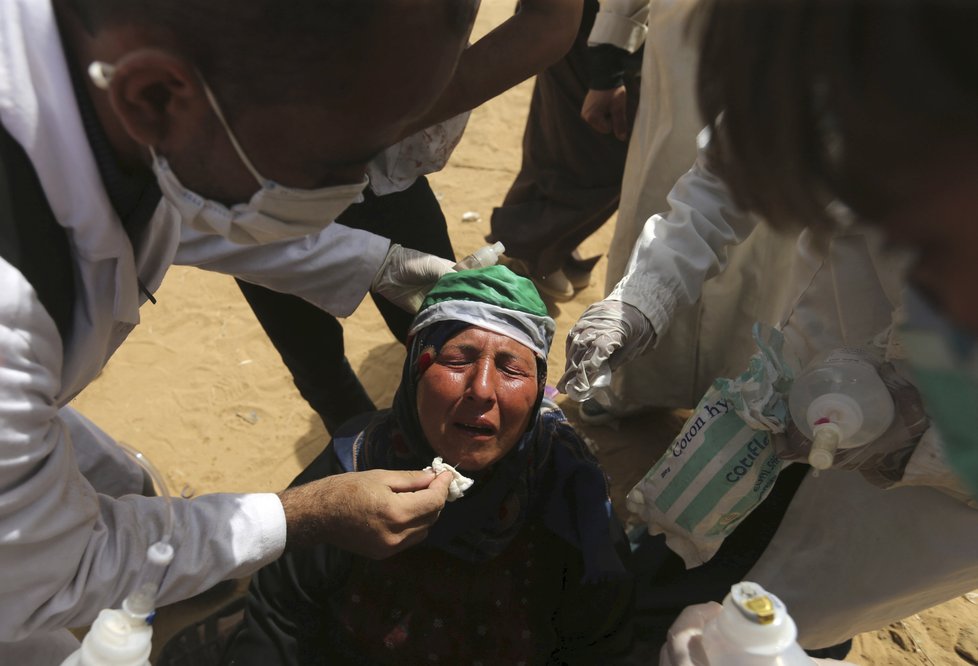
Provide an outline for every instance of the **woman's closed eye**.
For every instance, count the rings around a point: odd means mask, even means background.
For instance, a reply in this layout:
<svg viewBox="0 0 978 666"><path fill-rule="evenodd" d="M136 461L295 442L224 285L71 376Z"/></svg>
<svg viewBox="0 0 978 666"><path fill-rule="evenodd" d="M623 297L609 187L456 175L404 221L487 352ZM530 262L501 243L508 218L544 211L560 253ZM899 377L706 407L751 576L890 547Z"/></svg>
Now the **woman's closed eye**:
<svg viewBox="0 0 978 666"><path fill-rule="evenodd" d="M529 377L532 373L519 358L506 353L496 355L494 362L495 368L507 376L516 377ZM478 362L483 354L475 353L468 353L460 352L442 353L436 361L441 365L451 368L465 368Z"/></svg>
<svg viewBox="0 0 978 666"><path fill-rule="evenodd" d="M449 367L464 367L470 365L478 358L474 356L455 354L442 354L437 358L437 363Z"/></svg>
<svg viewBox="0 0 978 666"><path fill-rule="evenodd" d="M531 371L516 359L497 359L496 366L500 371L509 376L514 377L527 377L531 376Z"/></svg>

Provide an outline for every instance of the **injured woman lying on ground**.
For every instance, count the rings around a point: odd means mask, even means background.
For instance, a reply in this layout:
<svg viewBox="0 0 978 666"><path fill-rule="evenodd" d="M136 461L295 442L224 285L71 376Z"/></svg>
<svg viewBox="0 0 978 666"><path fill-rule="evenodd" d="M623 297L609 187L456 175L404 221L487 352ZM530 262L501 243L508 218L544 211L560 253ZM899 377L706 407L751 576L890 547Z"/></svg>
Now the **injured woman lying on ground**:
<svg viewBox="0 0 978 666"><path fill-rule="evenodd" d="M447 505L424 542L386 560L374 561L327 546L291 551L254 575L243 619L208 660L180 663L267 664L523 664L607 663L609 656L629 648L632 584L624 565L629 549L611 508L606 480L592 455L556 406L544 399L547 354L555 327L531 282L500 266L448 274L433 288L412 326L402 378L391 409L361 416L339 429L330 446L296 479L295 484L332 474L375 469L420 470L439 458L475 483Z"/></svg>

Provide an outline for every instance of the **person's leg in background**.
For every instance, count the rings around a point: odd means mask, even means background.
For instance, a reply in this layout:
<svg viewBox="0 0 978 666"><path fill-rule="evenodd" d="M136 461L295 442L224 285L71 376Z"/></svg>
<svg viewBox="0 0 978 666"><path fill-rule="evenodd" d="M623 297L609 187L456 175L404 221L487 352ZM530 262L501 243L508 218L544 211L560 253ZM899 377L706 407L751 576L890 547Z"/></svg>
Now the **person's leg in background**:
<svg viewBox="0 0 978 666"><path fill-rule="evenodd" d="M238 280L238 285L266 333L292 375L294 383L302 396L320 417L331 433L344 422L360 413L376 409L345 356L342 326L336 318L301 298Z"/></svg>
<svg viewBox="0 0 978 666"><path fill-rule="evenodd" d="M420 177L408 189L379 197L372 194L365 195L365 201L349 209L340 218L341 222L352 227L366 230L389 239L405 247L453 260L455 257L448 231L446 220L435 195L425 177ZM395 338L404 343L414 314L405 311L381 297L371 294L373 300Z"/></svg>
<svg viewBox="0 0 978 666"><path fill-rule="evenodd" d="M238 285L266 333L287 366L300 393L321 418L331 433L349 419L376 408L345 357L342 325L336 318L303 299L239 280ZM384 236L401 245L447 258L454 258L444 216L427 180L422 177L406 190L379 197L367 190L364 202L350 208L338 218L338 222ZM403 343L413 316L382 298L373 298L393 335Z"/></svg>
<svg viewBox="0 0 978 666"><path fill-rule="evenodd" d="M598 133L581 116L581 108L589 87L588 51L587 40L599 6L596 0L587 0L576 42L565 57L537 76L524 135L522 166L503 202L492 214L490 240L503 242L506 256L520 261L511 267L528 275L542 292L558 301L572 299L575 289L586 287L594 262L576 260L572 255L577 245L599 228L617 209L628 144L611 135ZM637 99L637 91L631 85L629 92Z"/></svg>

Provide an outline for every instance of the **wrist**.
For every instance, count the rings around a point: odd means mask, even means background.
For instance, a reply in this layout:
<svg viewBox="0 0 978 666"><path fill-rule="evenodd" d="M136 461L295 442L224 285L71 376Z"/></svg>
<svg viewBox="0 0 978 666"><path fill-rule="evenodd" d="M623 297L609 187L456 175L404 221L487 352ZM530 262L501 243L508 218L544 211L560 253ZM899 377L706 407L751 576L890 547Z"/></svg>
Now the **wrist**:
<svg viewBox="0 0 978 666"><path fill-rule="evenodd" d="M392 242L388 246L387 251L382 261L376 271L370 285L370 291L376 291L382 285L392 259L396 253L396 249L401 246Z"/></svg>
<svg viewBox="0 0 978 666"><path fill-rule="evenodd" d="M625 62L628 54L626 50L607 44L589 47L587 56L588 76L588 85L590 89L603 91L611 90L624 85L624 80L626 68Z"/></svg>
<svg viewBox="0 0 978 666"><path fill-rule="evenodd" d="M282 506L285 517L286 535L286 549L289 550L323 541L323 535L330 533L331 513L329 509L332 505L332 488L331 477L326 477L315 482L289 488L277 494Z"/></svg>

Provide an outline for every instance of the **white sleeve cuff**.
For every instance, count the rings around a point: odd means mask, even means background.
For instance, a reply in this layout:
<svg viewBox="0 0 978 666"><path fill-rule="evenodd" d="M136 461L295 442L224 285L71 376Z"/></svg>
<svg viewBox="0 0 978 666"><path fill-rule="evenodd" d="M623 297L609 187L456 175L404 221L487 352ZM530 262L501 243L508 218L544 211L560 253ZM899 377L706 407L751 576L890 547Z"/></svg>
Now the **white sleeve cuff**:
<svg viewBox="0 0 978 666"><path fill-rule="evenodd" d="M662 276L637 271L625 275L608 296L606 300L615 300L625 302L639 309L649 320L655 333L655 339L653 346L657 345L668 329L677 305L676 291L679 285L670 286Z"/></svg>
<svg viewBox="0 0 978 666"><path fill-rule="evenodd" d="M286 521L284 509L278 496L272 492L240 495L240 516L231 519L243 521L242 530L232 529L232 533L246 535L245 539L235 539L236 552L235 561L250 568L261 566L278 558L284 550L286 541Z"/></svg>
<svg viewBox="0 0 978 666"><path fill-rule="evenodd" d="M645 42L647 34L648 5L628 16L601 10L597 15L592 29L588 39L588 46L596 46L604 44L609 44L623 49L634 54Z"/></svg>

